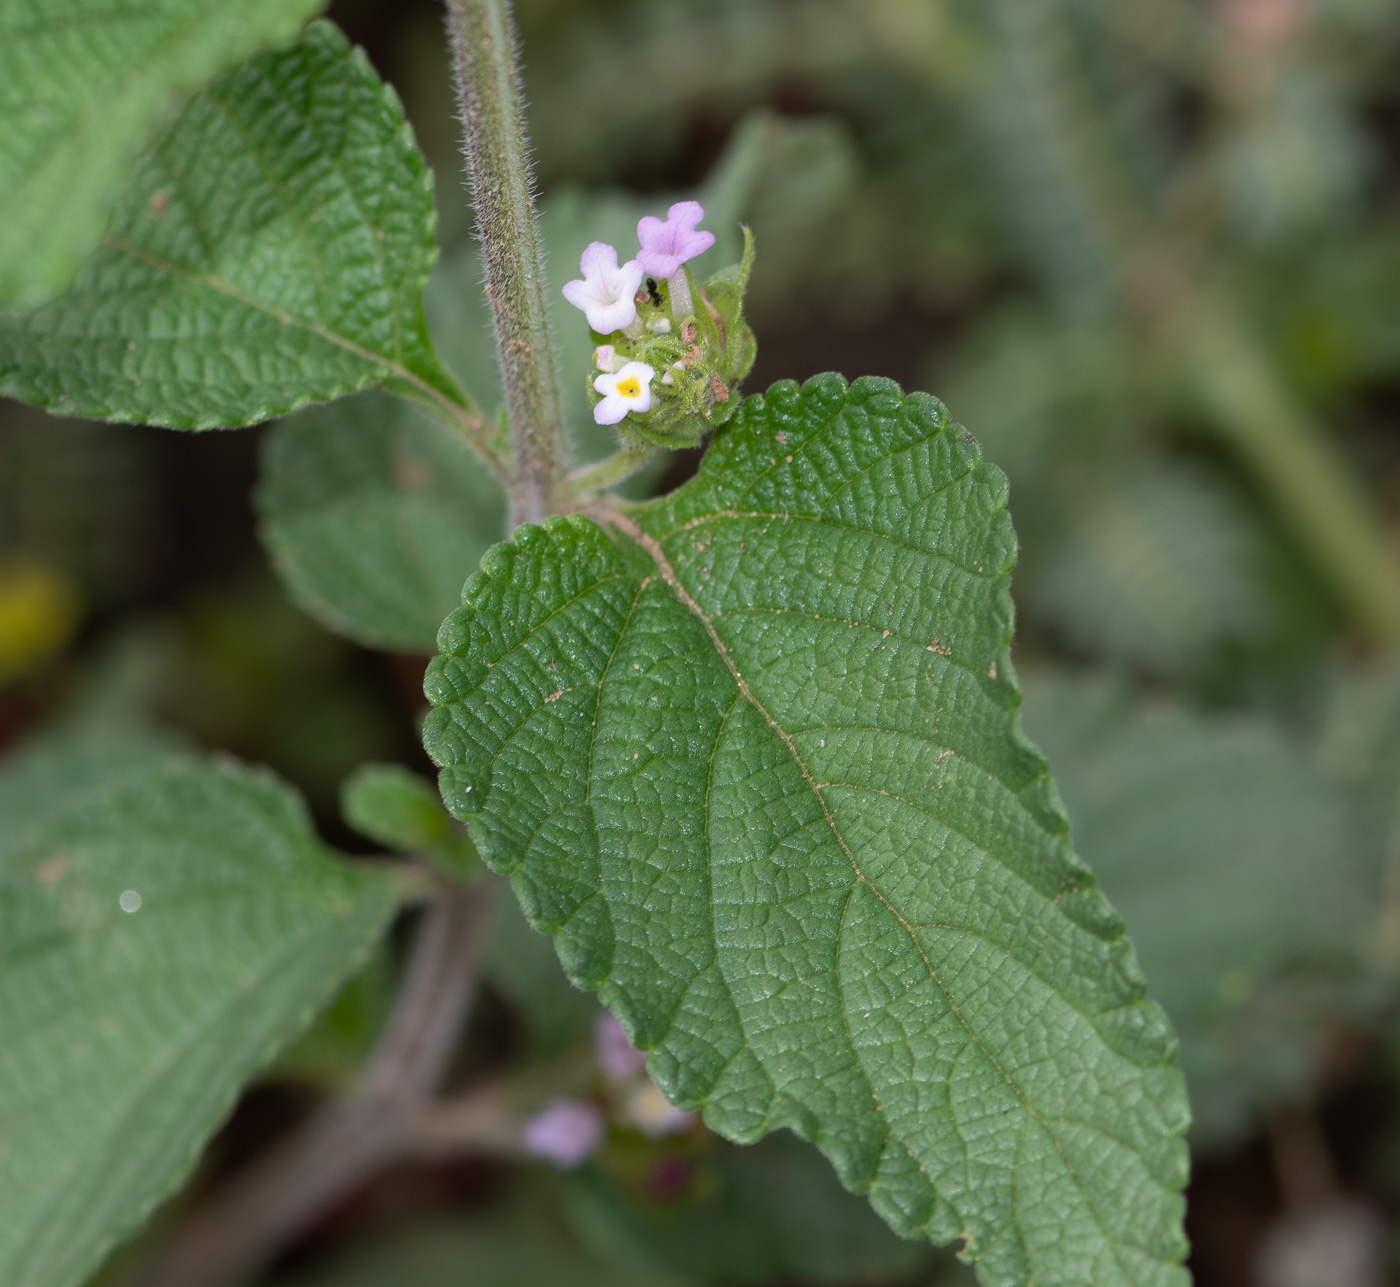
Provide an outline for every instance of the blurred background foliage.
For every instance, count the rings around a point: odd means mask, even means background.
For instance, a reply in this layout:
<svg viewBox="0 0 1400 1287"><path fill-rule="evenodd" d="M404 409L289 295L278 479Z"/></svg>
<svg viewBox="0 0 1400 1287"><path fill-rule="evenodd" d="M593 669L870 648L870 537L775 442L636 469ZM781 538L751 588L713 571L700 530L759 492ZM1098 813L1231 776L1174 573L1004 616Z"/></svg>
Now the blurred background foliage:
<svg viewBox="0 0 1400 1287"><path fill-rule="evenodd" d="M1400 2L1385 0L517 0L569 428L581 460L611 449L586 412L587 334L556 294L588 239L626 242L638 216L683 193L700 197L721 240L701 270L737 259L737 223L751 223L759 249L750 307L761 350L749 389L826 370L883 374L939 394L1008 475L1022 553L1014 584L1027 728L1049 755L1081 850L1122 912L1154 991L1176 1022L1196 1116L1191 1220L1199 1282L1242 1283L1291 1202L1317 1183L1379 1212L1400 1213L1400 545ZM305 791L328 837L363 850L335 806L340 784L366 759L427 769L416 744L422 653L502 519L495 486L413 411L370 393L253 433L192 436L56 420L0 405L0 742L64 720L154 720L283 772ZM886 1235L815 1159L785 1138L741 1153L696 1130L655 1140L617 1118L602 1153L578 1172L482 1163L404 1182L415 1202L373 1191L319 1229L275 1279L286 1287L372 1287L380 1283L929 1283L963 1271ZM432 0L336 0L329 10L399 90L437 179L442 257L427 299L438 350L488 411L500 400L460 166L440 15ZM564 985L547 945L505 908L492 945L488 994L462 1068L526 1066L587 1044L596 1006ZM391 945L245 1103L207 1165L206 1184L352 1070L382 1015L396 966ZM695 464L682 452L632 484L640 494L677 485ZM1324 1157L1286 1144L1298 1114L1312 1123Z"/></svg>

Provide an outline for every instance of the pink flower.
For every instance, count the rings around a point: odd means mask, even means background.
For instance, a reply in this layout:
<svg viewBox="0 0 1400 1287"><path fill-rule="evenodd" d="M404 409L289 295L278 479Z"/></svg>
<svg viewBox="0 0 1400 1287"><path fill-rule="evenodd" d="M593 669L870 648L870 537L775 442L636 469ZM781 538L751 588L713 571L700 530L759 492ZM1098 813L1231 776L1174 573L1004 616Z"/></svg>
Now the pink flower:
<svg viewBox="0 0 1400 1287"><path fill-rule="evenodd" d="M636 261L646 273L659 278L669 278L687 261L709 249L715 242L714 234L696 229L705 212L698 202L687 201L674 204L670 207L665 223L653 216L643 217L637 226L641 248Z"/></svg>
<svg viewBox="0 0 1400 1287"><path fill-rule="evenodd" d="M525 1123L523 1134L524 1147L529 1154L551 1161L562 1169L572 1169L580 1164L600 1146L604 1133L604 1124L601 1112L594 1104L578 1100L560 1099Z"/></svg>
<svg viewBox="0 0 1400 1287"><path fill-rule="evenodd" d="M604 1012L598 1016L594 1030L595 1058L600 1068L608 1078L614 1081L625 1081L642 1072L646 1065L646 1054L631 1045L619 1021L610 1013Z"/></svg>
<svg viewBox="0 0 1400 1287"><path fill-rule="evenodd" d="M563 286L562 292L567 301L584 312L591 330L606 335L629 326L636 317L635 295L641 284L644 272L637 260L630 260L619 266L615 247L601 242L592 242L583 252L580 263L583 279L570 281Z"/></svg>
<svg viewBox="0 0 1400 1287"><path fill-rule="evenodd" d="M631 412L645 413L650 411L652 403L650 383L655 374L654 368L647 363L632 361L622 366L618 372L601 374L594 379L594 389L604 397L594 408L594 421L601 425L616 425Z"/></svg>

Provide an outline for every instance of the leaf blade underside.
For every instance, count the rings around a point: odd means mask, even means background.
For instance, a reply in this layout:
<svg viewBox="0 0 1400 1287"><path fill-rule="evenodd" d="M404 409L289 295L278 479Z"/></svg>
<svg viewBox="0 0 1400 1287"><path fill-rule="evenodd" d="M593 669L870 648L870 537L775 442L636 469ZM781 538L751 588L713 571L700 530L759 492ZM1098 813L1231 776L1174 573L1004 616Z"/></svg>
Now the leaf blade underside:
<svg viewBox="0 0 1400 1287"><path fill-rule="evenodd" d="M395 97L332 24L318 20L292 47L253 59L196 96L143 160L112 218L107 238L67 293L26 314L0 315L0 393L62 414L197 429L253 423L375 384L384 384L451 418L461 416L466 400L433 354L422 312L422 290L435 255L432 180Z"/></svg>
<svg viewBox="0 0 1400 1287"><path fill-rule="evenodd" d="M1149 1002L1119 923L1075 855L1043 758L1020 734L1009 654L1014 547L1002 479L935 400L880 380L823 376L746 400L732 428L718 434L697 478L669 497L608 517L613 535L577 516L522 531L491 553L443 628L425 687L435 706L424 731L449 807L468 820L485 859L510 875L531 922L553 934L567 971L617 1011L663 1090L727 1137L747 1142L783 1125L818 1143L842 1177L902 1233L963 1242L987 1283L1181 1283L1185 1102L1166 1019Z"/></svg>

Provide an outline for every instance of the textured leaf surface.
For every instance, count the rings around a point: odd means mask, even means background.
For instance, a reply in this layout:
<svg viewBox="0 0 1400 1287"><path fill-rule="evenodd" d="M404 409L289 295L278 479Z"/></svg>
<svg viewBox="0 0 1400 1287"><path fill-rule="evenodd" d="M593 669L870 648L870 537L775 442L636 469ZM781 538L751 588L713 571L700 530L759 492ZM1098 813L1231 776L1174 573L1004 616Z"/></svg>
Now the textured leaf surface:
<svg viewBox="0 0 1400 1287"><path fill-rule="evenodd" d="M1379 896L1379 863L1360 839L1345 801L1320 776L1303 750L1259 718L1199 716L1168 704L1136 705L1120 685L1107 681L1046 678L1026 683L1025 725L1049 755L1071 819L1074 840L1120 909L1152 988L1177 1027L1193 1108L1192 1142L1213 1147L1236 1141L1256 1124L1258 1110L1311 1093L1345 989L1358 973L1367 920Z"/></svg>
<svg viewBox="0 0 1400 1287"><path fill-rule="evenodd" d="M311 409L278 424L267 440L257 501L262 520L262 535L278 571L298 602L330 628L372 646L428 653L442 620L460 603L461 586L502 531L505 503L499 486L460 440L405 401L373 390L328 407Z"/></svg>
<svg viewBox="0 0 1400 1287"><path fill-rule="evenodd" d="M532 923L553 934L567 970L616 1010L665 1092L728 1137L746 1142L784 1125L819 1143L848 1187L864 1192L899 1232L964 1241L987 1283L1179 1284L1186 1107L1167 1024L1145 991L1119 922L1074 854L1043 758L1019 733L1008 580L1015 553L1002 479L932 397L902 395L890 381L824 376L749 399L688 486L616 519L613 539L581 516L526 529L491 553L443 628L426 689L436 706L424 731L449 807L468 819L484 858L511 876Z"/></svg>
<svg viewBox="0 0 1400 1287"><path fill-rule="evenodd" d="M73 415L193 428L250 423L379 382L446 409L461 395L430 352L420 298L434 254L431 180L395 97L333 25L317 21L292 48L253 59L193 99L140 165L116 209L106 239L67 293L28 314L0 317L0 393Z"/></svg>
<svg viewBox="0 0 1400 1287"><path fill-rule="evenodd" d="M178 1183L227 1111L242 1081L299 1031L374 942L393 907L389 884L375 873L334 864L316 841L300 803L266 774L115 738L72 750L51 746L5 766L0 785L0 1030L0 1279L9 1287L70 1287L83 1279L108 1247Z"/></svg>
<svg viewBox="0 0 1400 1287"><path fill-rule="evenodd" d="M291 39L306 18L322 7L322 0L242 0L218 5L199 0L144 0L139 6L116 0L0 0L0 210L0 307L28 307L69 284L79 265L98 244L111 207L128 182L132 161L147 136L179 98L262 47Z"/></svg>

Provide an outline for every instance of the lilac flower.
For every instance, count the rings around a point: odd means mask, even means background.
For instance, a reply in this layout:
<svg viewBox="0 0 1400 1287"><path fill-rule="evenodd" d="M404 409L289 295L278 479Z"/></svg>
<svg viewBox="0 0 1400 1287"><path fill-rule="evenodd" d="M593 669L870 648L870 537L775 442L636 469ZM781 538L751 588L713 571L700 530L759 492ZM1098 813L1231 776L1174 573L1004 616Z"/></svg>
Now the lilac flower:
<svg viewBox="0 0 1400 1287"><path fill-rule="evenodd" d="M617 424L630 412L649 412L652 402L650 383L655 374L654 368L647 363L632 361L627 363L616 373L603 373L594 379L594 389L604 397L594 408L594 421L601 425Z"/></svg>
<svg viewBox="0 0 1400 1287"><path fill-rule="evenodd" d="M698 202L687 201L674 204L670 207L665 223L653 216L642 217L638 225L638 234L641 245L637 260L644 272L660 278L668 278L675 274L682 264L709 249L715 242L714 234L696 229L705 212Z"/></svg>
<svg viewBox="0 0 1400 1287"><path fill-rule="evenodd" d="M560 1099L526 1122L523 1131L523 1142L526 1151L533 1156L549 1160L562 1169L572 1169L580 1164L600 1146L604 1133L602 1112L593 1104L578 1100Z"/></svg>
<svg viewBox="0 0 1400 1287"><path fill-rule="evenodd" d="M594 353L594 361L597 370L606 373L613 373L620 369L621 362L614 346L610 344L596 346Z"/></svg>
<svg viewBox="0 0 1400 1287"><path fill-rule="evenodd" d="M635 296L645 274L637 260L630 260L619 266L615 247L601 242L592 242L583 252L580 263L583 279L575 279L565 284L561 291L567 301L584 312L591 329L600 334L609 334L630 326L636 317Z"/></svg>
<svg viewBox="0 0 1400 1287"><path fill-rule="evenodd" d="M596 1061L606 1076L613 1081L625 1081L641 1073L646 1066L646 1053L635 1049L630 1043L620 1023L611 1013L605 1012L599 1015L594 1027L594 1044Z"/></svg>

